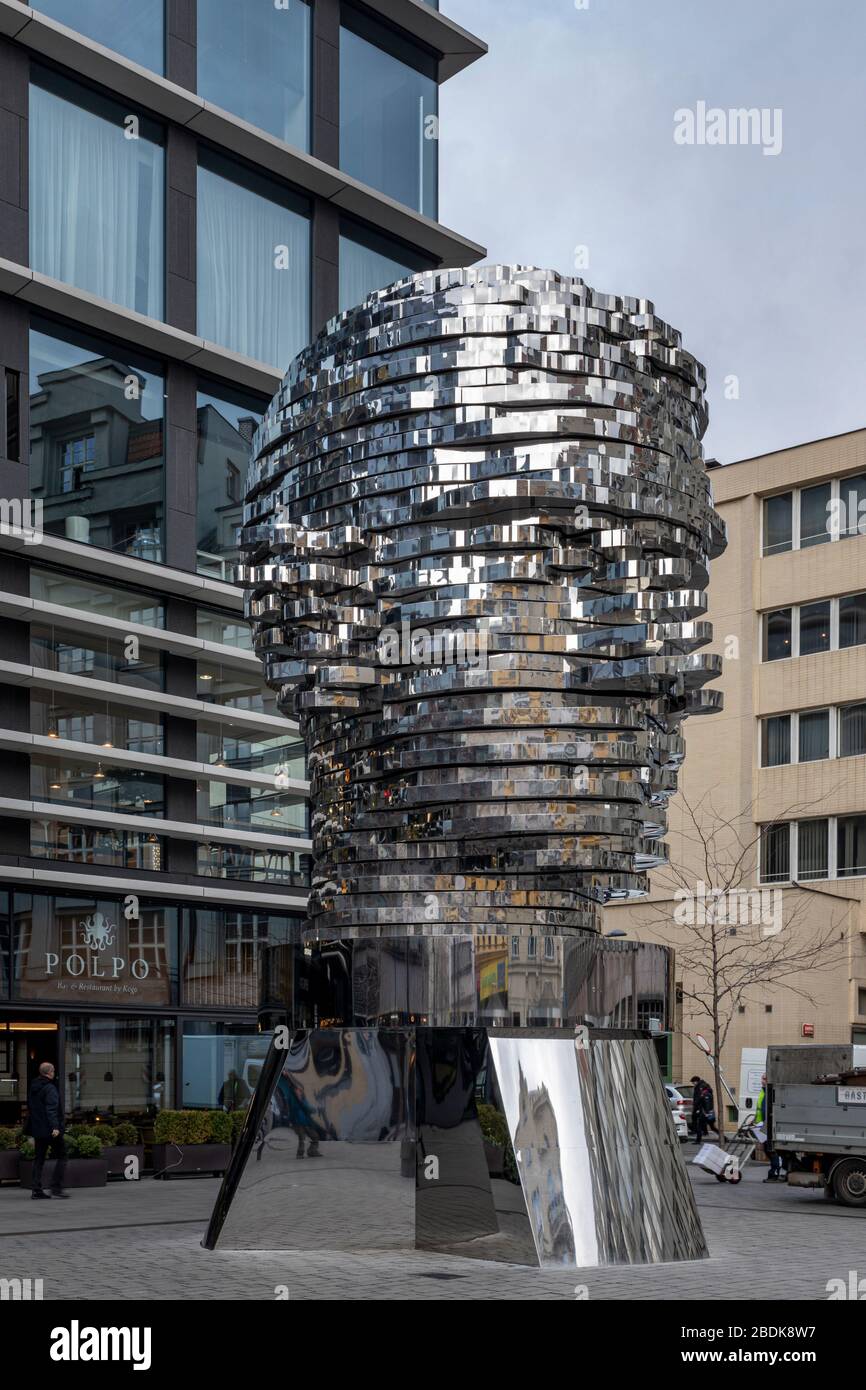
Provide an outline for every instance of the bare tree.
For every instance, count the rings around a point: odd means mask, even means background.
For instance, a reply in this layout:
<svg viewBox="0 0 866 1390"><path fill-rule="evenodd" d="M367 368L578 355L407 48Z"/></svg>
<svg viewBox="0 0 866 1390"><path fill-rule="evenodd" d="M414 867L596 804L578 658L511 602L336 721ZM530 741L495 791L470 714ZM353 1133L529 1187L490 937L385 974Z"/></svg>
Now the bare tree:
<svg viewBox="0 0 866 1390"><path fill-rule="evenodd" d="M652 890L664 894L661 901L647 901L640 921L664 944L671 944L672 922L677 930L676 953L684 1000L691 1001L692 1011L705 1018L712 1043L714 1081L720 1142L724 1144L722 1117L722 1057L734 1016L742 1005L764 999L768 989L782 989L814 1003L804 981L836 965L848 955L847 933L840 930L838 917L850 907L849 899L836 898L841 912L824 921L806 921L806 900L798 894L797 901L770 883L756 886L761 837L749 803L728 820L717 813L708 794L694 806L681 790L677 799L681 811L686 863L670 863L652 873ZM803 813L804 806L788 808L774 824L778 825ZM812 889L813 885L793 882L798 889Z"/></svg>

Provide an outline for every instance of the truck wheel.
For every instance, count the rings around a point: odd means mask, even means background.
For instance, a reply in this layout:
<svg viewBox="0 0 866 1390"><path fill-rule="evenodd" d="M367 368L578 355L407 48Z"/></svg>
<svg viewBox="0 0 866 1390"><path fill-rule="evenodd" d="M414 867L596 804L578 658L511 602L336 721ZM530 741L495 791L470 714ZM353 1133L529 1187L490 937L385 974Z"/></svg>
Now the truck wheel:
<svg viewBox="0 0 866 1390"><path fill-rule="evenodd" d="M837 1165L833 1173L833 1190L839 1201L846 1205L854 1207L866 1207L866 1159L851 1158L844 1160Z"/></svg>

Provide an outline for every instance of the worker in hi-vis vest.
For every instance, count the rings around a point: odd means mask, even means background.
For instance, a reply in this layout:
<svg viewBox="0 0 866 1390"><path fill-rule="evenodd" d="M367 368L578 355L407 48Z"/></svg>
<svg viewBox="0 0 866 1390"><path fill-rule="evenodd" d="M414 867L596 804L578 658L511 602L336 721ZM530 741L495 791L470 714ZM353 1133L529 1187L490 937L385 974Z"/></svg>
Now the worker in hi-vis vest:
<svg viewBox="0 0 866 1390"><path fill-rule="evenodd" d="M782 1169L782 1154L775 1153L767 1141L764 1145L765 1152L769 1160L770 1167L765 1182L778 1181L787 1176ZM755 1114L756 1125L766 1129L766 1075L762 1075L762 1088L758 1098Z"/></svg>

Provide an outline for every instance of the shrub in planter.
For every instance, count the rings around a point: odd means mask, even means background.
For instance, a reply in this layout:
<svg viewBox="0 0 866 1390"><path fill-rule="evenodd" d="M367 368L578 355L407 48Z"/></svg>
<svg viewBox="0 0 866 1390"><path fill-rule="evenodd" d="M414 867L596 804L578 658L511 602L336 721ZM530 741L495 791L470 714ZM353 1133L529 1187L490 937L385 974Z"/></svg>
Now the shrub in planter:
<svg viewBox="0 0 866 1390"><path fill-rule="evenodd" d="M10 1128L0 1126L0 1181L18 1181L19 1146L20 1133Z"/></svg>
<svg viewBox="0 0 866 1390"><path fill-rule="evenodd" d="M133 1147L139 1145L139 1134L136 1126L128 1122L123 1122L116 1127L116 1142L118 1146Z"/></svg>
<svg viewBox="0 0 866 1390"><path fill-rule="evenodd" d="M155 1120L153 1154L154 1174L166 1176L177 1173L202 1172L223 1173L230 1156L230 1126L222 1123L230 1118L221 1112L187 1110L183 1111L162 1111Z"/></svg>
<svg viewBox="0 0 866 1390"><path fill-rule="evenodd" d="M232 1118L230 1114L222 1111L213 1111L209 1113L210 1123L210 1141L214 1143L231 1144L233 1135L232 1126Z"/></svg>
<svg viewBox="0 0 866 1390"><path fill-rule="evenodd" d="M74 1188L105 1185L107 1178L107 1164L102 1154L100 1142L96 1136L89 1134L74 1135L68 1134L64 1136L67 1162L63 1186ZM31 1187L35 1148L31 1139L21 1145L19 1171L22 1187ZM55 1160L48 1158L43 1169L43 1183L46 1188L52 1185Z"/></svg>
<svg viewBox="0 0 866 1390"><path fill-rule="evenodd" d="M484 1141L489 1170L493 1173L500 1174L513 1183L519 1182L519 1176L505 1116L493 1106L481 1103L477 1107L479 1123Z"/></svg>
<svg viewBox="0 0 866 1390"><path fill-rule="evenodd" d="M87 1130L87 1134L96 1137L103 1149L115 1147L117 1143L117 1131L112 1125L106 1124L99 1124L91 1127Z"/></svg>
<svg viewBox="0 0 866 1390"><path fill-rule="evenodd" d="M232 1111L227 1117L230 1121L231 1125L231 1141L234 1146L237 1141L247 1113L245 1109Z"/></svg>

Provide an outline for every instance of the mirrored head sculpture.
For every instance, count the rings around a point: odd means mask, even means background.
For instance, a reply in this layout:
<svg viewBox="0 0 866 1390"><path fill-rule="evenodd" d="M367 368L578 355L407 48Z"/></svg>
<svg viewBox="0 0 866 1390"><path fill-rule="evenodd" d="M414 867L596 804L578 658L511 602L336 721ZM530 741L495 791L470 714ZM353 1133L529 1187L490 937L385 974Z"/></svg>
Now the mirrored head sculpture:
<svg viewBox="0 0 866 1390"><path fill-rule="evenodd" d="M498 1161L519 1187L528 1243L539 1261L676 1258L702 1254L703 1243L646 1027L667 1025L670 970L666 951L600 937L603 903L646 891L648 868L663 862L666 809L683 755L682 719L720 706L706 683L720 672L704 617L709 560L725 546L700 449L706 422L703 369L648 301L596 293L581 280L534 268L492 266L416 274L337 317L292 364L256 436L243 535L248 609L267 678L286 714L299 719L309 758L314 867L308 924L297 945L273 950L264 981L263 1006L295 1032L292 1054L271 1059L269 1106L287 1074L308 1076L323 1023L368 1060L384 1046L394 1083L392 1142L413 1146L416 1243L494 1249L502 1232L493 1189ZM482 1170L463 1185L490 1198L485 1214L435 1194L463 1188L421 1175L433 1141L452 1165ZM208 1241L217 1239L244 1166L229 1174ZM403 1029L406 1049L385 1037Z"/></svg>

